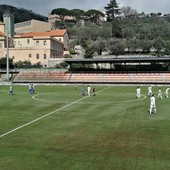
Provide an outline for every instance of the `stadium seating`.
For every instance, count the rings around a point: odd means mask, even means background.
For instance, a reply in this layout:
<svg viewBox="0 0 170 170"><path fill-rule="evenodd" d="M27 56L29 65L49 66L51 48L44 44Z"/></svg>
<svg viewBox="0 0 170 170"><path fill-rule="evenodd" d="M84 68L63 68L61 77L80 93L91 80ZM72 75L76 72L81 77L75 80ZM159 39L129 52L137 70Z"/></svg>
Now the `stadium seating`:
<svg viewBox="0 0 170 170"><path fill-rule="evenodd" d="M47 71L49 72L41 71L21 71L15 78L13 81L15 83L31 83L29 82L34 83L51 83L64 82L68 82L70 78L70 73L54 71Z"/></svg>
<svg viewBox="0 0 170 170"><path fill-rule="evenodd" d="M161 84L165 84L170 83L170 73L168 72L160 73L162 72L152 73L103 73L71 73L67 72L51 71L20 71L20 72L15 78L13 81L15 83L27 83L31 82L38 83L84 83L114 83L130 83L128 84L142 83L146 84L150 83Z"/></svg>

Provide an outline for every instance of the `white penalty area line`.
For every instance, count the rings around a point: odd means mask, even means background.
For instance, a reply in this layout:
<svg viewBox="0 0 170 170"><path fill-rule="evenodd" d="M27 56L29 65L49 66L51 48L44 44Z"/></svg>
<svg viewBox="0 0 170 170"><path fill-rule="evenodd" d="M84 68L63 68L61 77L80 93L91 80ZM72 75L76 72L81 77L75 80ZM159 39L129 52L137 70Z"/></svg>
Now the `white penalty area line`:
<svg viewBox="0 0 170 170"><path fill-rule="evenodd" d="M62 110L70 106L79 102L80 101L85 99L89 97L90 96L86 96L82 98L75 101L64 106L49 113L36 119L34 119L34 120L20 126L5 133L0 135L0 139L1 138L10 134L25 127L34 123L53 114ZM97 92L101 92L106 90L112 87L110 87L110 86L106 88L99 91Z"/></svg>

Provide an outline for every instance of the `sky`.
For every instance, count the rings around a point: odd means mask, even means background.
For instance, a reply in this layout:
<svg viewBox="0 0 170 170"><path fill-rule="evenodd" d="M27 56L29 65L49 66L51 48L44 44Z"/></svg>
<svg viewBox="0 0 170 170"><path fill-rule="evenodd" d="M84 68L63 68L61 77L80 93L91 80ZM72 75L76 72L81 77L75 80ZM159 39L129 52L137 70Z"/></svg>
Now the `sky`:
<svg viewBox="0 0 170 170"><path fill-rule="evenodd" d="M0 0L0 4L12 5L12 6L20 8L24 8L30 10L31 10L36 13L46 16L54 9L58 8L75 9L81 9L85 11L89 10L90 9L94 9L98 10L105 11L104 8L110 1L111 0ZM146 14L153 13L151 12L156 13L160 12L163 14L170 14L170 0L116 0L119 6L119 8L126 6L130 6L131 8L136 9L138 13L145 12Z"/></svg>

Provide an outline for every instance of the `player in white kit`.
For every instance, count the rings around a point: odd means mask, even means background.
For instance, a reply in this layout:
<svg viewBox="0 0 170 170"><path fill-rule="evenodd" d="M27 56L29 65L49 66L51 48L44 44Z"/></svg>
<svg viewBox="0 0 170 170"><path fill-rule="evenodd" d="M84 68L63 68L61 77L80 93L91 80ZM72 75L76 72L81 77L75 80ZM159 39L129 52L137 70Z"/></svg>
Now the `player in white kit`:
<svg viewBox="0 0 170 170"><path fill-rule="evenodd" d="M137 87L136 92L136 98L138 98L138 100L141 96L141 91L140 87Z"/></svg>
<svg viewBox="0 0 170 170"><path fill-rule="evenodd" d="M165 92L165 97L168 98L169 98L168 92L169 94L169 88L167 88Z"/></svg>
<svg viewBox="0 0 170 170"><path fill-rule="evenodd" d="M152 95L152 88L149 84L148 89L148 96L151 97Z"/></svg>
<svg viewBox="0 0 170 170"><path fill-rule="evenodd" d="M88 96L92 95L90 94L91 88L88 84L87 91Z"/></svg>
<svg viewBox="0 0 170 170"><path fill-rule="evenodd" d="M162 92L161 88L159 88L158 93L158 99L162 99Z"/></svg>
<svg viewBox="0 0 170 170"><path fill-rule="evenodd" d="M156 103L155 98L153 93L150 99L150 109L149 113L152 114L152 113L156 113Z"/></svg>

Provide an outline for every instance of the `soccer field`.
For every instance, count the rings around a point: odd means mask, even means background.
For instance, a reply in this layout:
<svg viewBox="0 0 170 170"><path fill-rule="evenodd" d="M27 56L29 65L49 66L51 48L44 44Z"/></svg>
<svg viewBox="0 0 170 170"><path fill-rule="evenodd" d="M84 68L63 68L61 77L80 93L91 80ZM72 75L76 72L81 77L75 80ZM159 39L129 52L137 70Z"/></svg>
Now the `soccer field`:
<svg viewBox="0 0 170 170"><path fill-rule="evenodd" d="M81 86L78 85L76 91L72 85L35 85L36 94L28 94L28 86L24 86L14 85L14 95L9 97L9 86L2 86L0 90L0 170L144 170L166 170L170 169L170 98L156 99L157 109L157 114L148 115L148 112L150 103L147 94L147 86L141 86L142 95L141 99L136 99L136 86L96 86L96 96L81 96ZM154 86L153 91L156 97L160 86ZM162 87L163 94L167 87Z"/></svg>

